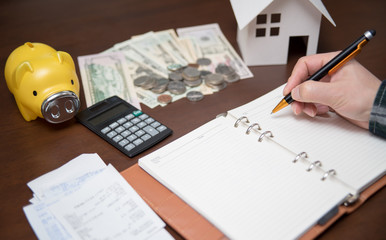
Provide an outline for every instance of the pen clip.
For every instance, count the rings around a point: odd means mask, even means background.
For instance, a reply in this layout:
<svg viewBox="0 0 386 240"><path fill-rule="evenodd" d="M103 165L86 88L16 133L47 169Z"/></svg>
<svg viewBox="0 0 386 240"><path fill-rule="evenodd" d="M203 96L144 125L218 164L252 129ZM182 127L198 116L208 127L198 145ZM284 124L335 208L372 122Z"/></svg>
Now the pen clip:
<svg viewBox="0 0 386 240"><path fill-rule="evenodd" d="M365 38L363 41L359 43L357 49L350 54L340 62L327 73L330 75L336 72L340 67L353 58L359 53L364 45L367 44L368 41Z"/></svg>

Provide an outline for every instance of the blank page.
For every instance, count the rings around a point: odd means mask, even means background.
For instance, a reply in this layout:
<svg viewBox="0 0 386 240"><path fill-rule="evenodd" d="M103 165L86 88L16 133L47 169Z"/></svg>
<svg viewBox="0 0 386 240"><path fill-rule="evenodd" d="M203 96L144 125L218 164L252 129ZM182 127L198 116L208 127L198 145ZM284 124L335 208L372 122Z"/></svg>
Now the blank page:
<svg viewBox="0 0 386 240"><path fill-rule="evenodd" d="M301 165L295 164L291 161L295 155L268 139L261 142L257 141L258 135L254 133L246 136L244 127L233 128L234 121L220 117L206 124L162 148L140 159L139 164L142 168L195 209L231 239L289 239L299 237L312 226L327 212L342 201L349 191L341 184L336 184L334 178L329 178L325 181L320 181L320 174L313 171L307 172Z"/></svg>
<svg viewBox="0 0 386 240"><path fill-rule="evenodd" d="M289 106L274 114L270 114L272 110L283 97L282 92L284 85L271 92L249 103L228 112L237 117L243 115L248 116L249 120L253 122L258 122L264 130L269 130L273 132L275 141L279 143L292 151L299 153L305 151L308 155L311 162L318 160L322 162L322 168L326 170L335 169L338 178L345 182L358 191L361 191L378 178L385 174L386 166L385 155L386 157L386 141L380 138L370 134L367 130L357 127L334 113L330 112L322 116L309 117L304 114L297 116L293 114L290 106Z"/></svg>

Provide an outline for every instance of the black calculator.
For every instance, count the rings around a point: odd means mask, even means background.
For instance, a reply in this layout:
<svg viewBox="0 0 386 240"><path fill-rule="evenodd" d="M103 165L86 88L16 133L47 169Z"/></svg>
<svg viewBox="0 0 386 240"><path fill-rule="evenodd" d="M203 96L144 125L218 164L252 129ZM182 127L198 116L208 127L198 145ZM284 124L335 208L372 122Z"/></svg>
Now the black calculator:
<svg viewBox="0 0 386 240"><path fill-rule="evenodd" d="M82 111L76 115L76 119L82 124L111 144L129 157L133 157L153 146L167 137L172 134L172 130L156 120L117 96L113 96L97 103Z"/></svg>

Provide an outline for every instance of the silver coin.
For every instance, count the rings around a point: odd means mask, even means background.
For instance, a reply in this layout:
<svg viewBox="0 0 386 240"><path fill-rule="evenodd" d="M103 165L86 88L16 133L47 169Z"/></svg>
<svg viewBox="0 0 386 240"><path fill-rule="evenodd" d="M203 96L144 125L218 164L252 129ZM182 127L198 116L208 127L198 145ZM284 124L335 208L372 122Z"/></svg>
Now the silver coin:
<svg viewBox="0 0 386 240"><path fill-rule="evenodd" d="M172 93L178 95L184 93L186 90L185 84L183 82L177 81L173 81L169 82L167 89Z"/></svg>
<svg viewBox="0 0 386 240"><path fill-rule="evenodd" d="M206 76L205 77L205 83L209 84L210 85L219 85L223 83L224 81L224 76L222 74L216 73L212 73L214 74L209 74Z"/></svg>
<svg viewBox="0 0 386 240"><path fill-rule="evenodd" d="M152 92L160 94L161 93L165 92L167 88L167 86L169 82L169 80L165 78L158 78L160 79L156 79L156 84L151 90Z"/></svg>
<svg viewBox="0 0 386 240"><path fill-rule="evenodd" d="M196 62L197 64L203 66L207 66L211 64L211 60L208 58L198 58Z"/></svg>
<svg viewBox="0 0 386 240"><path fill-rule="evenodd" d="M204 95L199 91L191 91L187 93L187 99L190 101L199 101L203 99Z"/></svg>
<svg viewBox="0 0 386 240"><path fill-rule="evenodd" d="M198 78L200 79L198 79L194 81L189 81L185 79L184 81L183 79L184 84L190 87L194 87L198 86L202 83L202 79Z"/></svg>
<svg viewBox="0 0 386 240"><path fill-rule="evenodd" d="M215 70L216 73L219 73L225 75L231 75L235 73L235 70L231 67L225 64L218 64Z"/></svg>
<svg viewBox="0 0 386 240"><path fill-rule="evenodd" d="M170 72L168 76L170 80L175 81L182 81L183 79L182 74L177 72Z"/></svg>
<svg viewBox="0 0 386 240"><path fill-rule="evenodd" d="M150 81L151 77L147 75L142 75L144 76L141 76L135 79L134 81L134 85L137 86L141 87L142 86L147 82Z"/></svg>
<svg viewBox="0 0 386 240"><path fill-rule="evenodd" d="M157 85L156 79L152 78L150 78L146 80L141 87L146 90L147 90L151 89Z"/></svg>
<svg viewBox="0 0 386 240"><path fill-rule="evenodd" d="M198 79L200 76L200 71L198 71L198 69L192 67L188 67L184 69L182 73L182 77L187 80L189 81L193 81Z"/></svg>
<svg viewBox="0 0 386 240"><path fill-rule="evenodd" d="M240 76L235 72L234 74L228 75L224 75L224 80L229 83L231 83L236 82L240 80Z"/></svg>
<svg viewBox="0 0 386 240"><path fill-rule="evenodd" d="M172 72L177 71L180 69L184 67L180 64L171 64L167 66L167 69L170 71L174 71Z"/></svg>
<svg viewBox="0 0 386 240"><path fill-rule="evenodd" d="M227 88L227 82L223 81L225 82L220 83L222 84L215 85L209 84L206 82L205 83L206 85L214 90L218 91L223 90L226 86Z"/></svg>

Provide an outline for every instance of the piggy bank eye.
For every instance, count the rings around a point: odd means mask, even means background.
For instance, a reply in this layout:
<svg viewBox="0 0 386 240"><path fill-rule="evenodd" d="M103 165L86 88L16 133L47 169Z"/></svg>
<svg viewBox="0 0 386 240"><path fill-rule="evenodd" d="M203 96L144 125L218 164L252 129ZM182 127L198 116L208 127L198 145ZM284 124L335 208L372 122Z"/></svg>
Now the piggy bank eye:
<svg viewBox="0 0 386 240"><path fill-rule="evenodd" d="M36 96L37 96L37 92L35 91L33 91L33 95Z"/></svg>
<svg viewBox="0 0 386 240"><path fill-rule="evenodd" d="M74 85L74 81L72 80L71 79L71 84Z"/></svg>

